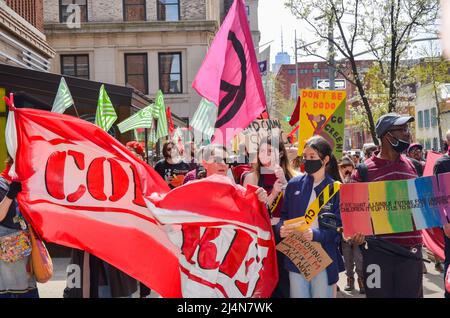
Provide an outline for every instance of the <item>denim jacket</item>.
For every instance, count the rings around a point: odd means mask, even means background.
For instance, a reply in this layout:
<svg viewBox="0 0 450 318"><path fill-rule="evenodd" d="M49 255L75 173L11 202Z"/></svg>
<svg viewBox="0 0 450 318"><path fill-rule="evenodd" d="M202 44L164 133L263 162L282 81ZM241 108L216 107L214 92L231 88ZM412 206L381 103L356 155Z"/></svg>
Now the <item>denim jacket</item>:
<svg viewBox="0 0 450 318"><path fill-rule="evenodd" d="M281 212L281 217L280 221L276 226L276 232L279 234L284 221L304 216L312 192L314 189L317 197L327 185L335 181L327 175L321 183L313 189L314 180L312 176L305 174L306 175L298 176L289 181L286 189L284 203ZM333 230L325 228L319 225L319 228L313 229L313 241L319 242L324 249L333 261L327 268L328 284L331 285L336 283L339 278L339 272L345 271L342 256L339 250L340 240L340 234ZM334 213L338 218L338 226L341 226L340 215L340 201L339 194L336 194L328 203L323 206L319 213ZM284 265L288 271L299 273L297 267L286 257L284 257Z"/></svg>

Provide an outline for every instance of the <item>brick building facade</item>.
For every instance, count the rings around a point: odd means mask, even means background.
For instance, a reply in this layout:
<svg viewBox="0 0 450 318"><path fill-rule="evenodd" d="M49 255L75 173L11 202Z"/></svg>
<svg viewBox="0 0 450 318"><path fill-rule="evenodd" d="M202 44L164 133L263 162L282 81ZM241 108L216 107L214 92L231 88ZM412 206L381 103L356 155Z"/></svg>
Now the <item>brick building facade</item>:
<svg viewBox="0 0 450 318"><path fill-rule="evenodd" d="M6 0L6 4L12 9L40 31L43 32L44 28L43 27L43 0Z"/></svg>
<svg viewBox="0 0 450 318"><path fill-rule="evenodd" d="M57 57L52 69L54 72L112 84L132 86L152 98L159 88L165 93L166 105L171 106L174 113L185 118L191 118L201 99L192 88L192 83L220 24L221 10L221 0L174 0L169 2L154 0L77 0L81 13L80 27L72 27L65 22L71 21L68 10L72 9L67 6L62 6L60 0L44 0L44 18L45 32L50 42L57 52Z"/></svg>

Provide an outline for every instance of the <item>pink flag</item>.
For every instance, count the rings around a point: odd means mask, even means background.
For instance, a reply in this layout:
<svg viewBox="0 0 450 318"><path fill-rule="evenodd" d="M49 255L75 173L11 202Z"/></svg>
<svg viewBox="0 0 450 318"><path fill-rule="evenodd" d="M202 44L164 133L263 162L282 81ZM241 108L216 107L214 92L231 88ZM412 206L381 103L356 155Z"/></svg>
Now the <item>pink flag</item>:
<svg viewBox="0 0 450 318"><path fill-rule="evenodd" d="M436 162L441 156L442 158L442 154L435 152L431 151L428 151L426 162L423 174L423 176L430 176L434 175L433 170Z"/></svg>
<svg viewBox="0 0 450 318"><path fill-rule="evenodd" d="M146 285L164 297L181 297L181 279L179 269L179 248L172 243L164 229L148 210L143 197L157 191L161 194L169 191L167 184L152 168L136 157L123 145L100 128L86 121L66 115L39 110L23 108L9 112L6 134L9 152L15 160L15 165L11 170L15 172L22 185L22 191L17 197L20 209L40 237L49 242L83 250L98 257Z"/></svg>
<svg viewBox="0 0 450 318"><path fill-rule="evenodd" d="M265 110L266 104L262 83L255 52L246 14L244 0L235 0L213 42L192 86L199 94L219 107L217 120L215 125L216 129L213 142L226 144L240 130L244 129Z"/></svg>

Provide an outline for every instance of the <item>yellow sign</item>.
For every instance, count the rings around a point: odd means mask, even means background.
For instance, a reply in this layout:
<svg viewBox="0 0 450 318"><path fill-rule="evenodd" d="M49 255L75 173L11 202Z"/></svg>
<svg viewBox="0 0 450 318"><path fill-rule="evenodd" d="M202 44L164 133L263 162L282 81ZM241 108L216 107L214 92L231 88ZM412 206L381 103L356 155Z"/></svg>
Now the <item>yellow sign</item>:
<svg viewBox="0 0 450 318"><path fill-rule="evenodd" d="M307 140L314 135L319 135L325 138L332 148L337 160L342 157L344 142L344 127L345 115L346 95L346 91L311 90L300 90L300 99L301 103L299 120L300 124L298 143L298 155L302 156L304 147Z"/></svg>
<svg viewBox="0 0 450 318"><path fill-rule="evenodd" d="M287 220L283 223L286 225L290 225L295 224L295 230L300 232L304 232L309 229L311 225L317 217L319 213L323 206L327 204L332 197L340 190L341 183L337 181L333 183L328 185L324 189L319 195L307 209L304 216L298 218Z"/></svg>

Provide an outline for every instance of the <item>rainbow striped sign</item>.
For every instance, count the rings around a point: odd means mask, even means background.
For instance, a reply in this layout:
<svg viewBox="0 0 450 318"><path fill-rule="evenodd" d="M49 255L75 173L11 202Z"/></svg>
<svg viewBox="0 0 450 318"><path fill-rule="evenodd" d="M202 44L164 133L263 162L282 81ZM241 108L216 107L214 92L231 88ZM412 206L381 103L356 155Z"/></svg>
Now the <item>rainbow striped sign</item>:
<svg viewBox="0 0 450 318"><path fill-rule="evenodd" d="M362 233L366 235L373 235L406 232L442 226L450 221L450 173L440 175L407 180L346 184L341 185L340 193L341 205L341 214L345 238L357 233Z"/></svg>

